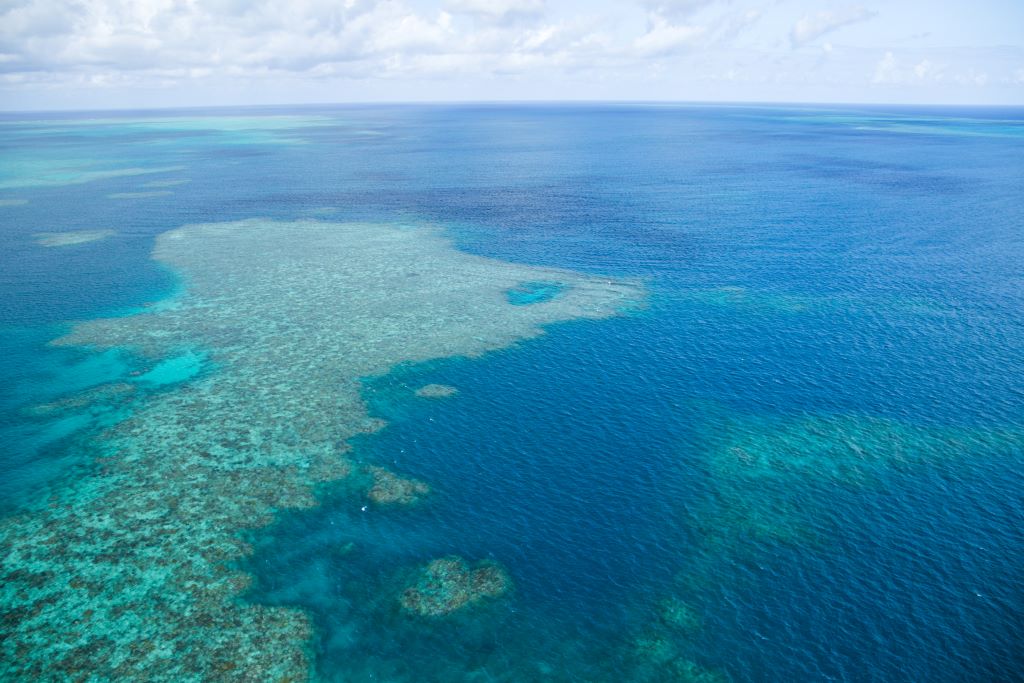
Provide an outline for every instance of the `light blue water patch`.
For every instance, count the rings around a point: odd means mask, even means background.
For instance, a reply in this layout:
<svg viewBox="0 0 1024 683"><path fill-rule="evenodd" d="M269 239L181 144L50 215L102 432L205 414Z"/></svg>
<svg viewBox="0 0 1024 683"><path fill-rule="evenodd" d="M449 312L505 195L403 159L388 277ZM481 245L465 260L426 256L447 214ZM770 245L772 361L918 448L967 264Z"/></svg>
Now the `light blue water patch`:
<svg viewBox="0 0 1024 683"><path fill-rule="evenodd" d="M54 480L87 457L70 445L80 436L90 434L123 418L122 405L133 398L133 390L122 382L131 374L133 366L130 356L114 349L102 352L51 348L40 342L54 335L55 330L40 330L35 335L26 329L3 328L5 342L15 351L22 344L21 353L12 354L0 361L0 375L5 379L0 398L0 469L5 474L0 480L0 509L19 507L34 500L40 485Z"/></svg>
<svg viewBox="0 0 1024 683"><path fill-rule="evenodd" d="M87 428L100 428L111 425L119 419L123 418L125 414L105 405L95 405L87 408L83 406L75 406L82 411L62 414L54 419L41 422L34 425L34 429L23 429L19 446L35 452L41 451L60 441L64 440Z"/></svg>
<svg viewBox="0 0 1024 683"><path fill-rule="evenodd" d="M190 351L181 355L161 361L149 371L135 378L138 383L155 388L180 383L196 377L202 370L206 359L205 354Z"/></svg>
<svg viewBox="0 0 1024 683"><path fill-rule="evenodd" d="M131 411L127 405L118 406L112 403L94 403L86 406L75 402L73 406L55 406L55 416L51 419L25 421L16 425L0 424L0 441L11 450L0 454L0 468L4 472L0 482L0 514L32 506L38 503L48 486L74 477L76 468L89 467L94 461L95 452L82 444L88 442L91 434L114 425L128 417Z"/></svg>
<svg viewBox="0 0 1024 683"><path fill-rule="evenodd" d="M506 295L510 304L520 306L546 302L556 297L566 289L566 285L556 282L544 281L525 282L516 287L507 291Z"/></svg>
<svg viewBox="0 0 1024 683"><path fill-rule="evenodd" d="M142 167L98 168L95 162L78 159L20 159L8 157L3 174L0 178L0 188L24 188L62 186L143 175L165 173L183 170L183 166L153 167Z"/></svg>
<svg viewBox="0 0 1024 683"><path fill-rule="evenodd" d="M32 439L28 440L28 445L38 448L68 437L75 432L89 425L91 421L89 414L76 414L60 418L49 423L42 429L36 433Z"/></svg>
<svg viewBox="0 0 1024 683"><path fill-rule="evenodd" d="M18 378L5 397L14 405L48 401L60 396L67 396L96 386L121 380L128 377L133 368L130 358L123 352L114 350L85 354L81 352L52 350L49 364L40 364L32 374Z"/></svg>

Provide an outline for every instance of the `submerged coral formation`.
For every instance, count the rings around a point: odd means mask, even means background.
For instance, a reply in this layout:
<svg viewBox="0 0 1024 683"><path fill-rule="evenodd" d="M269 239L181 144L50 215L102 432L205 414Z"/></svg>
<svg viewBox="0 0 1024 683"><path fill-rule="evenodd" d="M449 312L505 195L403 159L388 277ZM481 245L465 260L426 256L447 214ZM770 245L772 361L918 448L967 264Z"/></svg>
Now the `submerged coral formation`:
<svg viewBox="0 0 1024 683"><path fill-rule="evenodd" d="M182 275L187 288L174 302L134 315L82 323L57 344L100 348L123 347L157 362L199 350L212 370L154 392L127 419L94 436L95 466L91 474L65 483L47 504L0 521L0 677L6 680L301 681L310 675L310 619L297 610L243 604L237 598L249 579L230 564L250 551L238 532L270 523L276 510L314 505L314 484L344 478L360 468L349 461L347 439L381 427L366 412L359 378L385 373L396 364L459 355L474 356L540 334L544 325L568 319L611 317L643 295L635 284L500 262L455 251L436 229L408 226L253 220L189 226L161 235L153 256ZM529 306L510 306L504 292L520 282L541 279L572 283L559 298ZM507 585L507 577L493 569L477 568L468 587L456 582L466 596L496 595ZM424 596L429 609L439 609L436 597Z"/></svg>
<svg viewBox="0 0 1024 683"><path fill-rule="evenodd" d="M705 511L708 521L702 541L710 548L756 548L769 544L804 543L833 535L835 524L828 503L838 491L857 491L880 486L896 473L912 468L941 467L952 454L994 454L1015 449L1019 452L1024 437L1018 431L921 426L895 420L853 415L813 415L787 419L753 416L732 419L708 453L708 474L717 494Z"/></svg>
<svg viewBox="0 0 1024 683"><path fill-rule="evenodd" d="M107 194L108 199L131 199L148 198L166 196L173 194L170 190L151 190L149 191L125 192Z"/></svg>
<svg viewBox="0 0 1024 683"><path fill-rule="evenodd" d="M752 564L761 568L776 555L780 546L808 547L829 542L840 523L833 518L832 502L843 492L856 494L884 485L894 472L944 466L952 454L963 456L1022 453L1024 435L1020 431L926 426L868 416L823 414L788 418L752 415L727 417L708 437L706 472L712 493L689 522L699 534L685 568L675 578L674 595L660 601L655 615L631 642L633 656L650 675L636 675L635 680L665 680L658 677L672 670L672 680L720 681L719 673L702 668L696 643L705 625L696 606L711 599L726 575L732 587L736 587L736 568Z"/></svg>
<svg viewBox="0 0 1024 683"><path fill-rule="evenodd" d="M632 643L632 667L629 674L625 679L642 683L662 681L672 681L678 683L725 683L729 680L722 672L704 667L682 653L680 645L667 634L653 631L636 638Z"/></svg>
<svg viewBox="0 0 1024 683"><path fill-rule="evenodd" d="M697 551L679 581L690 595L716 582L724 566L747 561L761 553L775 554L780 547L809 547L829 542L842 522L834 517L831 504L836 495L854 494L884 486L897 473L943 466L954 452L964 457L1020 452L1024 434L1016 430L980 429L928 426L868 416L819 414L796 417L732 415L708 427L705 459L700 463L712 493L693 511L686 523L697 532Z"/></svg>
<svg viewBox="0 0 1024 683"><path fill-rule="evenodd" d="M45 247L57 247L70 246L102 240L111 237L116 233L112 230L82 230L56 233L50 232L36 233L35 237L38 244Z"/></svg>
<svg viewBox="0 0 1024 683"><path fill-rule="evenodd" d="M439 384L428 384L416 390L415 395L419 397L428 398L443 398L455 395L458 391L455 387Z"/></svg>
<svg viewBox="0 0 1024 683"><path fill-rule="evenodd" d="M404 590L400 598L400 605L407 611L421 616L432 617L443 616L478 603L484 599L501 597L511 588L511 580L506 571L499 565L490 561L482 561L471 567L462 557L450 556L431 561L419 572L415 583Z"/></svg>
<svg viewBox="0 0 1024 683"><path fill-rule="evenodd" d="M694 633L700 629L702 621L700 616L692 606L680 599L672 597L663 600L660 606L660 616L663 623L668 627L680 630L685 633Z"/></svg>
<svg viewBox="0 0 1024 683"><path fill-rule="evenodd" d="M163 188L176 186L186 184L191 182L191 179L169 179L165 180L159 180L143 183L142 186L148 188Z"/></svg>
<svg viewBox="0 0 1024 683"><path fill-rule="evenodd" d="M364 470L370 475L373 483L367 494L368 499L377 505L409 505L417 502L431 491L429 486L421 481L400 477L384 468L376 466L367 466Z"/></svg>
<svg viewBox="0 0 1024 683"><path fill-rule="evenodd" d="M31 187L46 187L63 186L125 177L173 172L183 170L184 166L148 167L137 167L106 169L97 168L98 164L90 161L70 159L50 159L27 155L20 158L16 157L5 159L3 171L0 175L0 189Z"/></svg>
<svg viewBox="0 0 1024 683"><path fill-rule="evenodd" d="M98 386L76 394L45 403L26 408L23 412L28 415L36 417L48 416L60 413L88 408L93 405L107 403L130 397L137 387L125 382L117 382Z"/></svg>

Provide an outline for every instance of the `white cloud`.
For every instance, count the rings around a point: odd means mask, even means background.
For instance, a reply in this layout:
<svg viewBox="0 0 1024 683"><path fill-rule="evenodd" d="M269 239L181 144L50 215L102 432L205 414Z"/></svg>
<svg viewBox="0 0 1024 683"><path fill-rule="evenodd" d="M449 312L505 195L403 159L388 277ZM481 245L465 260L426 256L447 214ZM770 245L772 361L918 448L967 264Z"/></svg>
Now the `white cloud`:
<svg viewBox="0 0 1024 683"><path fill-rule="evenodd" d="M653 20L648 31L637 39L634 44L637 52L641 55L648 56L660 56L674 53L694 47L707 33L706 27L697 25L674 25L659 17Z"/></svg>
<svg viewBox="0 0 1024 683"><path fill-rule="evenodd" d="M379 26L372 33L372 39L369 43L375 51L388 52L440 51L452 36L450 15L442 12L434 22L414 14L406 14L397 19L397 21Z"/></svg>
<svg viewBox="0 0 1024 683"><path fill-rule="evenodd" d="M538 18L544 13L545 7L544 0L446 0L445 6L448 11L455 13L471 15L481 19L503 23L525 18Z"/></svg>
<svg viewBox="0 0 1024 683"><path fill-rule="evenodd" d="M731 40L754 25L762 19L762 12L757 9L749 9L728 13L721 17L714 23L715 40L718 42L723 42Z"/></svg>
<svg viewBox="0 0 1024 683"><path fill-rule="evenodd" d="M877 83L892 83L897 81L897 60L892 52L888 51L878 63L875 69L875 73L872 82Z"/></svg>
<svg viewBox="0 0 1024 683"><path fill-rule="evenodd" d="M897 59L891 51L887 52L876 65L872 83L884 85L919 86L927 84L951 83L972 88L984 87L992 83L993 77L987 70L974 64L965 63L972 57L959 50L949 55L955 58L959 57L960 64L950 64L944 60L939 61L926 57L917 57L910 59ZM1008 76L1005 80L1011 81L1013 76Z"/></svg>
<svg viewBox="0 0 1024 683"><path fill-rule="evenodd" d="M700 10L715 4L715 0L640 0L640 4L653 14L664 17L672 17L677 19L691 16Z"/></svg>
<svg viewBox="0 0 1024 683"><path fill-rule="evenodd" d="M73 93L101 87L107 92L164 89L181 93L240 91L263 93L280 101L321 98L326 82L366 83L369 96L396 99L416 88L433 98L445 98L450 91L487 97L480 84L504 96L508 83L521 84L526 94L534 83L548 84L543 96L559 98L588 81L599 84L591 92L602 98L649 96L653 93L697 93L683 84L710 83L723 85L712 97L807 99L802 88L824 83L846 97L849 90L873 93L872 84L899 83L909 87L888 89L894 93L935 86L1020 92L1024 51L1017 47L913 48L897 42L890 47L899 57L874 47L837 44L827 34L875 15L860 5L806 16L792 26L792 0L623 0L577 3L540 0L249 0L0 0L0 107L16 106L14 96L30 90ZM643 90L643 83L676 85ZM349 94L348 87L329 91ZM762 92L749 84L765 84Z"/></svg>
<svg viewBox="0 0 1024 683"><path fill-rule="evenodd" d="M698 11L706 7L710 9L715 3L709 0L675 0L671 2L644 2L649 8L647 31L635 40L633 46L636 53L644 57L659 57L682 54L699 50L720 49L728 45L740 34L758 22L763 14L757 9L732 9L729 2L717 7L717 11L695 16Z"/></svg>
<svg viewBox="0 0 1024 683"><path fill-rule="evenodd" d="M833 11L826 11L811 15L806 15L793 26L790 33L791 44L795 47L800 47L822 36L846 26L868 20L876 16L877 12L871 11L861 6L849 6Z"/></svg>

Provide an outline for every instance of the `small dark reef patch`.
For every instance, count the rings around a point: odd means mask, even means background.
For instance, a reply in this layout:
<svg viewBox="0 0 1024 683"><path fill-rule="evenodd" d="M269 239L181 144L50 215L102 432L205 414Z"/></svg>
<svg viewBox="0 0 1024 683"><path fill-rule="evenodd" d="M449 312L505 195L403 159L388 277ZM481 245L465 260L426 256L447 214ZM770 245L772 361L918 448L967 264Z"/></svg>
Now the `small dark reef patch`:
<svg viewBox="0 0 1024 683"><path fill-rule="evenodd" d="M454 395L459 392L455 387L439 384L428 384L416 390L415 395L422 398L446 398Z"/></svg>
<svg viewBox="0 0 1024 683"><path fill-rule="evenodd" d="M501 566L491 561L482 561L471 567L463 558L452 556L433 560L419 571L414 584L405 589L400 598L400 604L404 610L421 616L438 617L453 613L489 598L499 598L511 588L511 579Z"/></svg>

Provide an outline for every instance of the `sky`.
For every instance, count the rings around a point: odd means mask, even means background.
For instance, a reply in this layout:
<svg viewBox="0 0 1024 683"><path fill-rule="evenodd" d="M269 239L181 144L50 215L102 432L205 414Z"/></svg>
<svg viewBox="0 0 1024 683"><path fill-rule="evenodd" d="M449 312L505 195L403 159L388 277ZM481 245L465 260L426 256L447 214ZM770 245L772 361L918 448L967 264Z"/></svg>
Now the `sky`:
<svg viewBox="0 0 1024 683"><path fill-rule="evenodd" d="M955 104L1024 104L1024 0L639 0L0 0L0 110L113 109L153 107L362 102L589 100Z"/></svg>

